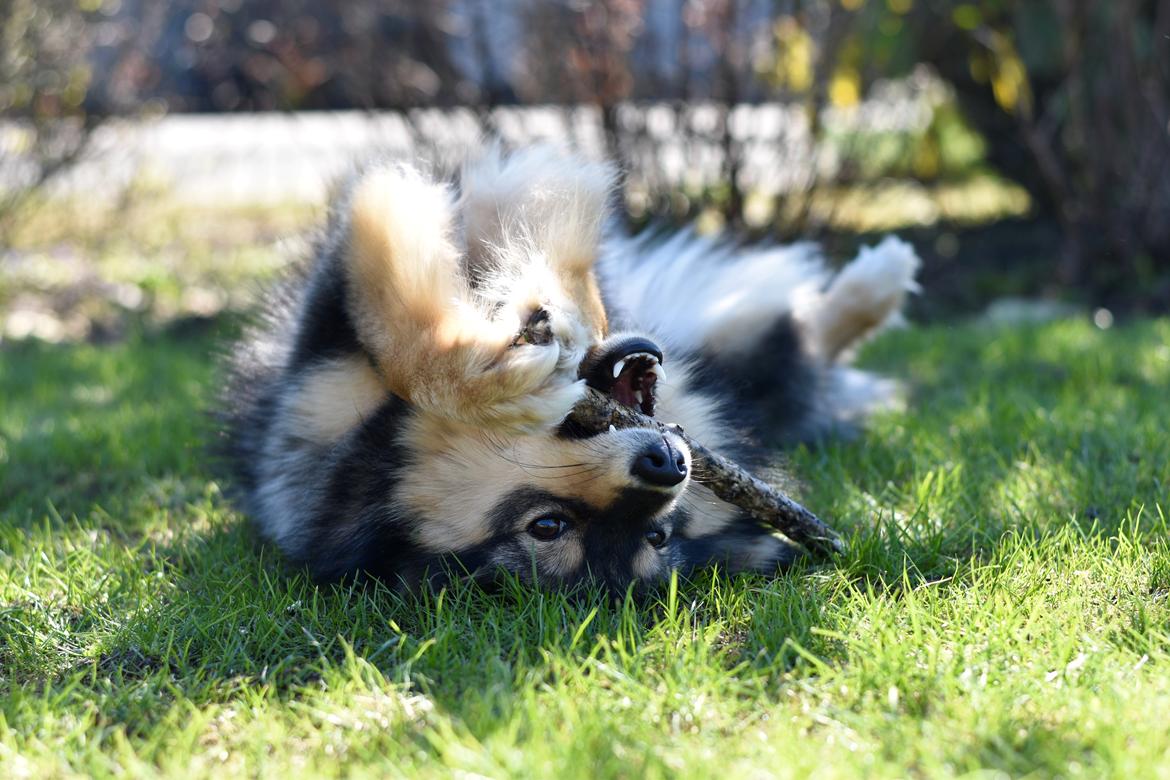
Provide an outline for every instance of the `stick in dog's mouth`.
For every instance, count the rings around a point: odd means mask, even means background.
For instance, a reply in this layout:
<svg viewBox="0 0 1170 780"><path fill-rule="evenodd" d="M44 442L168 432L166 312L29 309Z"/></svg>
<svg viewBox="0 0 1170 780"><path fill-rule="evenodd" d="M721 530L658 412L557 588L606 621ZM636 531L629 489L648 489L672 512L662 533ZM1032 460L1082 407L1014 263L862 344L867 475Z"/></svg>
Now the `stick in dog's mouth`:
<svg viewBox="0 0 1170 780"><path fill-rule="evenodd" d="M690 449L697 473L705 475L700 481L721 499L736 506L781 532L816 556L823 557L843 552L844 545L838 534L820 520L809 510L752 475L737 464L688 437L678 426L667 425L643 415L629 405L619 402L616 394L609 395L594 389L575 405L568 418L580 429L595 434L614 428L656 428L670 431L681 438ZM625 369L617 372L620 379Z"/></svg>

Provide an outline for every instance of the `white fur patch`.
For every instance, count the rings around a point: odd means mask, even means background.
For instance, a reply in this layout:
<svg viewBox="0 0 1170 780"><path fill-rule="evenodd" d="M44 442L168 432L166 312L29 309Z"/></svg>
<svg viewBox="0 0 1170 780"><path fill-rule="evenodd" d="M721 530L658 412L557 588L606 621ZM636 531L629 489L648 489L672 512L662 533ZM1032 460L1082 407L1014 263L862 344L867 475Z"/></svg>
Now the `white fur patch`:
<svg viewBox="0 0 1170 780"><path fill-rule="evenodd" d="M463 194L459 205L464 217L469 251L473 262L482 260L482 250L525 244L546 255L553 265L584 271L592 268L606 213L607 202L616 180L616 171L607 164L594 162L551 145L538 145L507 154L498 146L492 146L480 157L465 165L461 178Z"/></svg>
<svg viewBox="0 0 1170 780"><path fill-rule="evenodd" d="M661 577L667 570L667 564L661 552L648 545L643 545L635 555L632 561L632 571L636 578L649 581Z"/></svg>
<svg viewBox="0 0 1170 780"><path fill-rule="evenodd" d="M847 366L838 365L831 368L821 405L831 414L836 423L856 423L879 411L902 408L901 387L897 381Z"/></svg>
<svg viewBox="0 0 1170 780"><path fill-rule="evenodd" d="M895 319L901 311L907 292L916 292L920 289L914 279L921 262L910 245L894 236L888 236L875 247L865 247L833 280L825 292L802 301L796 312L797 319L805 326L812 352L827 360L834 360L850 351L863 340Z"/></svg>
<svg viewBox="0 0 1170 780"><path fill-rule="evenodd" d="M829 277L817 246L810 244L740 250L685 230L658 244L654 238L619 239L606 244L598 266L604 288L615 306L632 326L644 328L662 337L667 346L690 351L705 347L733 353L750 350L783 313L789 312L801 297L814 295Z"/></svg>
<svg viewBox="0 0 1170 780"><path fill-rule="evenodd" d="M312 369L296 388L285 397L281 416L286 417L293 433L320 444L335 442L379 407L389 396L377 374L364 358L354 357L330 361Z"/></svg>

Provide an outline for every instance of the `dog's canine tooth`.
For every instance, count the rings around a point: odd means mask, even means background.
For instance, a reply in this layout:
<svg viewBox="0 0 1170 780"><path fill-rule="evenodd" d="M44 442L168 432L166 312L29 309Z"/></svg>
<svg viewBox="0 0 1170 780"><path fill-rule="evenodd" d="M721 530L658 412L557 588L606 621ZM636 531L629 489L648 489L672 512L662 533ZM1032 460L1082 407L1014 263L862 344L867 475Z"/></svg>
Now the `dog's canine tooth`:
<svg viewBox="0 0 1170 780"><path fill-rule="evenodd" d="M661 364L655 361L650 370L656 375L659 381L666 381L666 373L664 369Z"/></svg>
<svg viewBox="0 0 1170 780"><path fill-rule="evenodd" d="M641 390L634 391L634 398L638 404L643 404L643 394Z"/></svg>
<svg viewBox="0 0 1170 780"><path fill-rule="evenodd" d="M615 364L613 370L613 378L616 380L620 375L625 366L627 358L619 360Z"/></svg>

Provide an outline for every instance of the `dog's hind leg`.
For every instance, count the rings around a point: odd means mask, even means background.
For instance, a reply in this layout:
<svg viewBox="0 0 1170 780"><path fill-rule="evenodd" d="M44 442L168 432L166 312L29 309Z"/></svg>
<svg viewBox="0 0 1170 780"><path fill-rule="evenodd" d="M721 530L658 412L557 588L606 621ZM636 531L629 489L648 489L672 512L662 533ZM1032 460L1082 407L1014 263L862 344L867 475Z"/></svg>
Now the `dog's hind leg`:
<svg viewBox="0 0 1170 780"><path fill-rule="evenodd" d="M810 352L828 362L846 361L855 347L876 331L899 317L907 294L919 289L914 277L920 263L912 246L891 235L875 247L865 247L854 260L837 274L822 293L798 302L794 310L795 319L804 332Z"/></svg>
<svg viewBox="0 0 1170 780"><path fill-rule="evenodd" d="M647 329L671 353L677 351L695 358L695 387L732 402L729 406L763 441L782 444L818 438L830 431L843 429L896 400L896 383L847 366L856 345L899 316L907 292L917 289L913 278L920 262L910 245L892 236L862 253L836 275L829 270L815 244L738 248L731 244L683 232L664 238L653 236L615 242L601 260L603 288L617 320L625 327Z"/></svg>
<svg viewBox="0 0 1170 780"><path fill-rule="evenodd" d="M792 313L801 299L815 296L831 276L817 247L811 243L743 248L729 241L699 236L689 230L666 236L649 234L610 242L598 266L611 316L621 327L650 330L671 351L725 355L752 353L766 340L776 321Z"/></svg>

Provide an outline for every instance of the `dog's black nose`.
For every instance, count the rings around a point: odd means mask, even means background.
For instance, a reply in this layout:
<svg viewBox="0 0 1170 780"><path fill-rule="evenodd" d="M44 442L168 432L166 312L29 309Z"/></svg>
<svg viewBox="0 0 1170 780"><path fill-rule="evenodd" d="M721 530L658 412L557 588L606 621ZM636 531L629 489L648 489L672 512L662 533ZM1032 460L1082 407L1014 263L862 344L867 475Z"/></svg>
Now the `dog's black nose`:
<svg viewBox="0 0 1170 780"><path fill-rule="evenodd" d="M686 461L683 453L672 448L664 437L646 446L636 455L631 468L631 474L653 485L663 487L672 487L683 481L687 475Z"/></svg>

